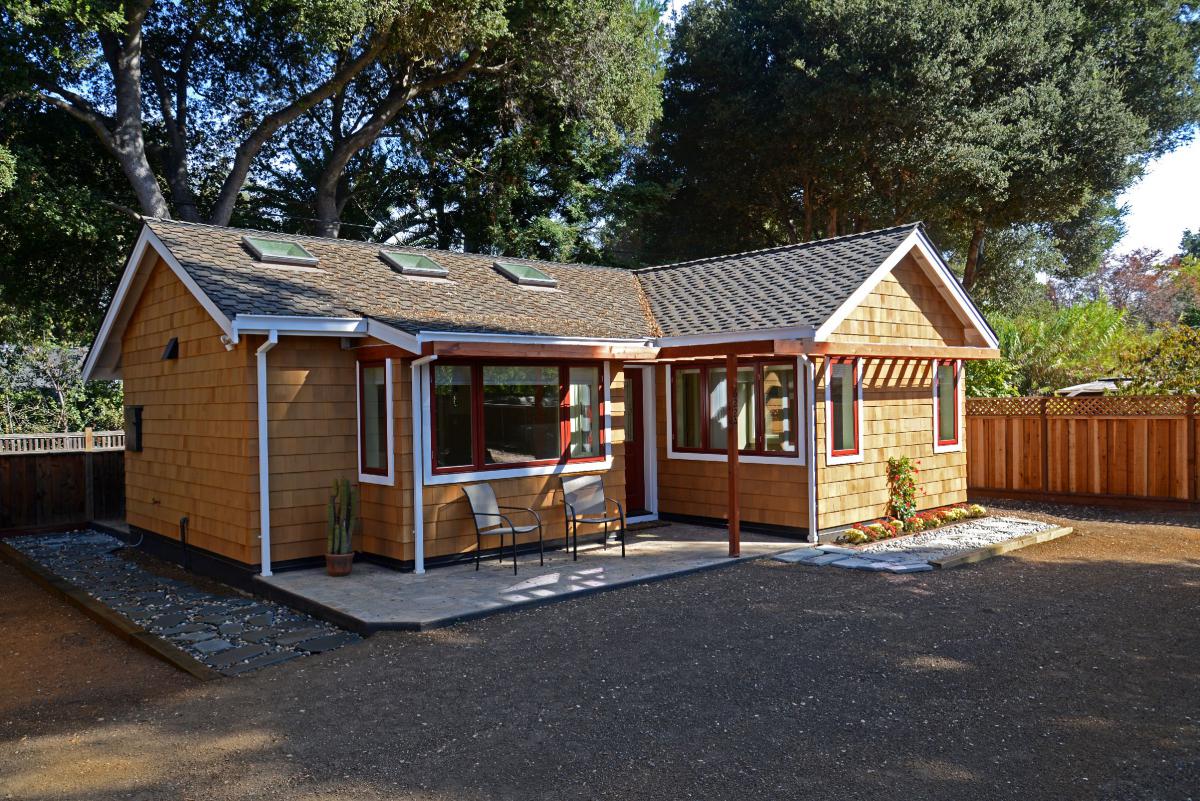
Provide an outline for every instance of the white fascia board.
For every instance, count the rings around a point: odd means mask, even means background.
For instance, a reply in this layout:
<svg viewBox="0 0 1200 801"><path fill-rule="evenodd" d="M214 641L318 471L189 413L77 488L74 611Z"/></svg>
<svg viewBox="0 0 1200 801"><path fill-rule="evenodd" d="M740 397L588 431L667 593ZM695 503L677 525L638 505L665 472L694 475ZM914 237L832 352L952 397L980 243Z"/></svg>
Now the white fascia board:
<svg viewBox="0 0 1200 801"><path fill-rule="evenodd" d="M417 336L400 330L375 320L368 318L366 329L367 335L391 345L395 346L414 354L419 354L421 350L420 342Z"/></svg>
<svg viewBox="0 0 1200 801"><path fill-rule="evenodd" d="M281 335L298 335L350 337L367 335L367 321L363 318L346 318L316 317L293 315L239 315L234 318L232 338L235 344L241 334L263 334L274 331Z"/></svg>
<svg viewBox="0 0 1200 801"><path fill-rule="evenodd" d="M118 378L119 374L115 368L115 361L110 365L99 365L100 356L108 349L111 337L120 335L128 318L124 308L142 268L147 250L152 249L166 264L227 336L235 338L232 323L206 294L148 225L144 223L131 255L127 261L114 296L84 364L82 375L84 381L100 378Z"/></svg>
<svg viewBox="0 0 1200 801"><path fill-rule="evenodd" d="M990 347L998 348L998 342L994 333L944 260L919 228L915 228L887 259L882 262L868 278L815 332L813 340L818 342L827 341L829 337L853 310L858 307L908 253L915 249L924 257L918 260L926 274L944 290L944 296L962 320L978 330Z"/></svg>
<svg viewBox="0 0 1200 801"><path fill-rule="evenodd" d="M709 334L682 336L668 336L655 339L652 344L657 347L671 347L741 342L768 339L796 339L809 338L814 335L814 328L810 326L794 326L730 332L716 332Z"/></svg>
<svg viewBox="0 0 1200 801"><path fill-rule="evenodd" d="M419 344L438 342L464 342L537 345L592 345L596 346L617 345L651 346L654 339L650 337L630 338L595 338L539 335L497 334L488 333L422 331L415 337Z"/></svg>

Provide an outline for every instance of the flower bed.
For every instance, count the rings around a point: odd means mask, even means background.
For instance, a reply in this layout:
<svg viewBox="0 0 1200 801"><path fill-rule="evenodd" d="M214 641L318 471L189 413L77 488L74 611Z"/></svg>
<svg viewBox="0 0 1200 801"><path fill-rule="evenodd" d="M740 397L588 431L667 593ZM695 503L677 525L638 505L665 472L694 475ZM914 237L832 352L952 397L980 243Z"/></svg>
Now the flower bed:
<svg viewBox="0 0 1200 801"><path fill-rule="evenodd" d="M836 541L841 544L857 545L889 539L899 536L927 531L946 525L968 519L980 518L987 515L987 509L977 504L957 504L914 514L906 519L886 518L866 523L858 523L840 535Z"/></svg>

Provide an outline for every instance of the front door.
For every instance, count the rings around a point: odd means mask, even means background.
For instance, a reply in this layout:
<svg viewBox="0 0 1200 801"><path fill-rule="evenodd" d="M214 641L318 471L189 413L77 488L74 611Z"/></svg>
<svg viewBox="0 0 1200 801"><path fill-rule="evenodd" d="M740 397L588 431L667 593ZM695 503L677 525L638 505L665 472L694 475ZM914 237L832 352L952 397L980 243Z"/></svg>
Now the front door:
<svg viewBox="0 0 1200 801"><path fill-rule="evenodd" d="M626 509L628 517L646 513L645 504L645 487L643 389L643 368L631 366L625 368L624 396L625 400L625 418L624 422L625 442Z"/></svg>

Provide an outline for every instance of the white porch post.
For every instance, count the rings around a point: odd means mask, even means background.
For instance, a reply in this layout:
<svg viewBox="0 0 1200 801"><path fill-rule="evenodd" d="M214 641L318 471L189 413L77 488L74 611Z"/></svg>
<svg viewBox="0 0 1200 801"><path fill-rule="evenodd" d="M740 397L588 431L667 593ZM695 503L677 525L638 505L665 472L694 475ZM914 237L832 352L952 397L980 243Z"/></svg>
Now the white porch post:
<svg viewBox="0 0 1200 801"><path fill-rule="evenodd" d="M424 477L423 466L425 417L424 412L423 389L425 385L426 365L437 359L436 354L419 358L411 363L410 375L411 383L410 402L412 425L412 449L414 548L414 573L425 574L424 553L424 534L423 491Z"/></svg>
<svg viewBox="0 0 1200 801"><path fill-rule="evenodd" d="M271 329L266 341L256 350L257 382L258 452L259 471L261 576L272 576L271 565L269 467L268 424L267 354L278 342L278 332Z"/></svg>
<svg viewBox="0 0 1200 801"><path fill-rule="evenodd" d="M801 357L804 368L805 394L806 405L804 435L805 436L808 507L808 541L814 543L818 542L819 534L817 492L816 414L815 366L813 361L806 355Z"/></svg>

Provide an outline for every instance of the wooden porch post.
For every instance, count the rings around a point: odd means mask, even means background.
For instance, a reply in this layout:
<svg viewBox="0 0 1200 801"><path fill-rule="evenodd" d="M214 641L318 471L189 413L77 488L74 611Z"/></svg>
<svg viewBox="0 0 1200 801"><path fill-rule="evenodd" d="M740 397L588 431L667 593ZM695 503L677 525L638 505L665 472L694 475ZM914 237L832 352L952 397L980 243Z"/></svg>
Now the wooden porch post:
<svg viewBox="0 0 1200 801"><path fill-rule="evenodd" d="M729 539L729 554L730 558L740 556L740 517L738 491L737 382L737 355L729 352L726 356L727 453L728 491L727 511Z"/></svg>

